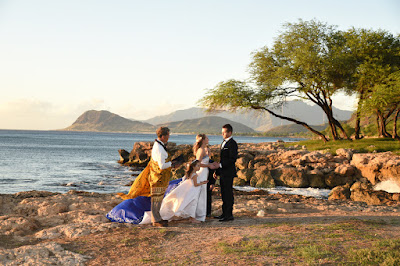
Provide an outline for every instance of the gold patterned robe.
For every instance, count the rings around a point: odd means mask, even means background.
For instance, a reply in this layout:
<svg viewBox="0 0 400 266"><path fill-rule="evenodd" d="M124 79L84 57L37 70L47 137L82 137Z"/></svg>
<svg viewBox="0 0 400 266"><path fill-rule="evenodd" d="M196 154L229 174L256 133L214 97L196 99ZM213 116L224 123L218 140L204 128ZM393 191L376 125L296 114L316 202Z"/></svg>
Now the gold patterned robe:
<svg viewBox="0 0 400 266"><path fill-rule="evenodd" d="M121 198L125 200L134 198L140 196L152 197L152 201L162 201L163 197L172 175L171 167L166 169L161 170L157 162L151 159L150 161L144 170L141 172L132 185L128 194L121 193L117 193Z"/></svg>

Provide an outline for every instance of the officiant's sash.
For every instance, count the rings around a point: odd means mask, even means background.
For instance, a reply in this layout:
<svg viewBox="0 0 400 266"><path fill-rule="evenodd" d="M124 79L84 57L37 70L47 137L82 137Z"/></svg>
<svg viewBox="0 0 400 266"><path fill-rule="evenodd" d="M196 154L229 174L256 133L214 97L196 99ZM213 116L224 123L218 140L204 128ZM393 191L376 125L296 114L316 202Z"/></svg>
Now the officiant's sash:
<svg viewBox="0 0 400 266"><path fill-rule="evenodd" d="M139 175L135 180L130 189L128 194L121 193L117 193L121 198L125 200L134 198L139 196L152 197L152 201L162 201L164 194L169 182L172 175L171 168L161 170L158 163L151 159L146 167Z"/></svg>

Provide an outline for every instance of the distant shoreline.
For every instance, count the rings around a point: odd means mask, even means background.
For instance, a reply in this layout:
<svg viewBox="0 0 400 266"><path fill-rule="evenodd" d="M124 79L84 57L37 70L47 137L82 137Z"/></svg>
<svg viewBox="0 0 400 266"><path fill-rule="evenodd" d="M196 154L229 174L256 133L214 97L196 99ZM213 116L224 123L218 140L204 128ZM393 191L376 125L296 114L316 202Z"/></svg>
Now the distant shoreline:
<svg viewBox="0 0 400 266"><path fill-rule="evenodd" d="M51 130L31 129L0 129L0 131L12 131L41 132L67 132L88 133L106 133L127 134L154 134L155 136L155 132L151 131L136 132L114 131L89 131L75 130L55 129ZM291 136L274 136L262 135L263 133L252 134L242 133L236 133L235 136L251 137L270 138L284 138L297 139L306 140L310 138ZM189 133L171 132L171 135L196 135L204 132L194 133ZM218 136L221 134L215 133L203 133L209 135Z"/></svg>

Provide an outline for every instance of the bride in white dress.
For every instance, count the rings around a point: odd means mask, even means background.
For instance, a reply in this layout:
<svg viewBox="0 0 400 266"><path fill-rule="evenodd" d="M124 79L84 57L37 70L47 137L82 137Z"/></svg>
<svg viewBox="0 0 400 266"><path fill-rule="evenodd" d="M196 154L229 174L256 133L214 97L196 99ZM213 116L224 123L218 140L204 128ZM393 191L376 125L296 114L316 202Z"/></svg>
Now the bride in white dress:
<svg viewBox="0 0 400 266"><path fill-rule="evenodd" d="M208 177L209 167L213 169L217 167L216 164L210 164L209 161L208 137L204 134L200 134L196 136L196 142L193 148L194 153L196 156L196 160L189 164L186 174L181 183L163 199L160 211L161 216L163 220L169 220L189 218L195 223L204 222L206 217L206 207L207 197L206 186ZM146 214L141 224L147 223Z"/></svg>

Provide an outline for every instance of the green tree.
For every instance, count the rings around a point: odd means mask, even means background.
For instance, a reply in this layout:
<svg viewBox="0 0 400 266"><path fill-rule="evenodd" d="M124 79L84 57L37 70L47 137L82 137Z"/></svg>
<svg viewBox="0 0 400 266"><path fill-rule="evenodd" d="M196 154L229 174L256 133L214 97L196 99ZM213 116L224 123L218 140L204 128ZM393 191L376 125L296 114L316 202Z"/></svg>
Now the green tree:
<svg viewBox="0 0 400 266"><path fill-rule="evenodd" d="M239 108L249 108L267 111L274 116L302 125L324 140L328 140L324 134L315 130L307 124L294 118L279 115L273 111L286 102L288 98L293 99L298 98L311 101L320 107L326 115L328 120L333 139L339 139L338 129L342 132L342 137L349 138L339 121L335 119L332 108L333 104L332 96L344 88L346 71L345 65L343 61L342 52L345 42L343 35L338 32L335 27L314 20L306 22L299 19L298 23L288 23L284 25L285 31L276 38L272 48L265 47L254 53L252 62L249 67L251 79L247 82L232 80L220 83L213 89L208 91L205 97L200 100L201 105L212 111L224 108L235 110Z"/></svg>
<svg viewBox="0 0 400 266"><path fill-rule="evenodd" d="M353 28L346 32L343 32L343 36L346 42L343 48L343 62L346 62L348 74L345 80L347 91L350 95L356 93L358 98L358 102L357 115L355 125L355 138L360 139L360 122L363 105L365 110L364 100L370 98L373 91L376 85L383 83L386 78L391 74L399 70L400 64L400 38L393 35L386 31L380 30L376 31L364 29L355 29ZM379 130L385 130L379 124L380 114L376 113L378 118L377 122ZM385 135L388 135L384 132L379 132Z"/></svg>
<svg viewBox="0 0 400 266"><path fill-rule="evenodd" d="M400 138L397 133L397 122L400 111L400 71L396 71L398 72L393 73L380 83L375 85L372 89L367 98L363 100L361 105L360 110L367 114L375 114L377 118L378 133L380 137L391 137L400 140ZM389 134L387 130L387 126L390 117L392 117L393 123L393 127L392 134Z"/></svg>

